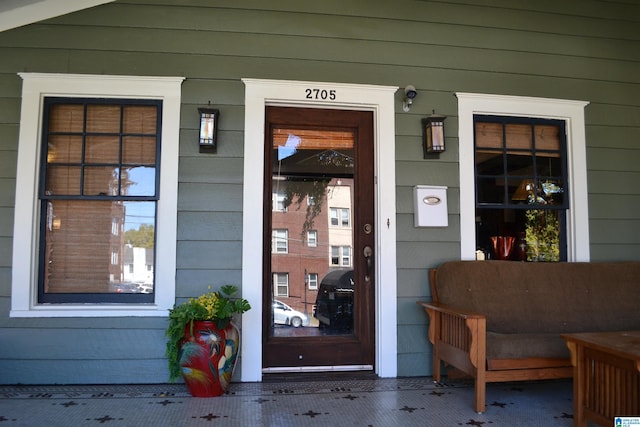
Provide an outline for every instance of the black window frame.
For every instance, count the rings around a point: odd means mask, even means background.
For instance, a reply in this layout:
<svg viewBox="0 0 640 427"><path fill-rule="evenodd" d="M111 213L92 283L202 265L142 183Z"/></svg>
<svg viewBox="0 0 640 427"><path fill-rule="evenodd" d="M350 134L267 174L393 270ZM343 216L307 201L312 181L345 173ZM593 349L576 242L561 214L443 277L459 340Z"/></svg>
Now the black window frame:
<svg viewBox="0 0 640 427"><path fill-rule="evenodd" d="M566 120L535 117L505 116L474 114L473 119L474 145L474 189L476 214L479 209L506 210L510 209L517 210L555 210L565 212L559 215L559 262L567 261L567 212L569 208L570 193L568 167L567 124ZM563 193L562 202L555 204L543 204L535 202L525 204L512 202L508 195L508 186L504 185L503 203L489 202L480 202L478 181L483 178L500 177L506 182L512 177L522 178L518 175L510 175L508 171L507 152L519 149L506 148L506 126L510 124L531 125L532 129L535 125L546 125L557 126L559 130L560 146L559 150ZM501 124L503 131L502 139L503 173L499 175L483 175L478 173L478 165L475 160L478 150L483 148L477 144L477 123L488 123ZM536 165L537 158L536 153L535 132L532 132L532 149L522 150L532 152L533 162L533 172L530 177L537 183L539 177ZM479 234L476 230L476 240Z"/></svg>
<svg viewBox="0 0 640 427"><path fill-rule="evenodd" d="M154 288L152 293L119 293L115 292L95 293L48 293L44 291L45 240L47 221L47 205L50 200L98 200L127 202L128 201L149 201L155 203L155 228L157 232L158 203L160 199L160 193L162 122L163 101L159 99L113 98L58 97L53 96L43 98L43 110L41 144L41 152L38 196L40 221L38 242L39 248L38 264L37 303L42 304L78 304L82 303L93 304L151 304L155 302L155 282L157 234L154 232L153 264L154 274ZM139 196L121 195L119 182L117 195L46 195L47 158L48 154L48 137L57 133L49 131L50 125L49 120L52 106L62 104L66 105L79 104L84 106L83 132L76 134L83 137L83 148L86 143L86 137L97 134L86 132L86 113L88 105L116 105L121 107L120 116L120 130L116 133L99 133L99 135L107 135L118 136L120 147L120 156L118 166L121 170L123 166L135 166L135 164L127 164L122 161L122 148L123 138L135 136L148 137L152 135L141 133L125 133L122 128L124 106L155 106L157 110L155 140L155 187L153 196ZM68 135L73 133L63 133Z"/></svg>

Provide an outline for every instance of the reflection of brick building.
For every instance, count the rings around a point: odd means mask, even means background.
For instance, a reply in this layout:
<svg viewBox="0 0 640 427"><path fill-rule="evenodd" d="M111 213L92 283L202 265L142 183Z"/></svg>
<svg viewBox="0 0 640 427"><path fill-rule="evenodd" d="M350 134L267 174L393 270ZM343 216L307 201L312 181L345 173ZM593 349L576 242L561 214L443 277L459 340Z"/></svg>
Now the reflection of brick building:
<svg viewBox="0 0 640 427"><path fill-rule="evenodd" d="M123 257L122 250L124 236L123 232L126 213L124 203L120 201L100 200L88 202L84 200L53 200L47 204L47 229L45 264L49 268L44 272L45 292L111 292L110 284L123 282ZM108 188L108 195L116 195L118 191L117 179L119 174L111 168L106 167L97 169L85 181L85 188ZM63 181L64 175L50 174L48 179L50 187L55 188L64 186L57 181ZM126 193L127 180L123 180L122 192Z"/></svg>
<svg viewBox="0 0 640 427"><path fill-rule="evenodd" d="M273 292L274 298L282 301L299 311L311 313L322 278L330 271L341 268L351 268L352 240L352 221L353 179L332 179L322 191L323 197L296 194L291 198L291 187L287 187L287 181L274 182L272 222L272 254ZM314 203L320 203L320 209L316 209L317 215L312 214ZM287 196L292 199L289 205L285 207ZM297 183L296 188L302 187Z"/></svg>
<svg viewBox="0 0 640 427"><path fill-rule="evenodd" d="M87 204L77 201L56 200L48 203L49 229L47 235L47 250L45 264L48 268L45 272L45 292L109 292L109 278L121 275L120 253L114 250L117 246L113 240L121 238L112 232L114 226L121 230L120 218L124 217L122 204L106 201L95 201ZM111 236L107 240L104 236ZM92 276L86 275L90 271Z"/></svg>

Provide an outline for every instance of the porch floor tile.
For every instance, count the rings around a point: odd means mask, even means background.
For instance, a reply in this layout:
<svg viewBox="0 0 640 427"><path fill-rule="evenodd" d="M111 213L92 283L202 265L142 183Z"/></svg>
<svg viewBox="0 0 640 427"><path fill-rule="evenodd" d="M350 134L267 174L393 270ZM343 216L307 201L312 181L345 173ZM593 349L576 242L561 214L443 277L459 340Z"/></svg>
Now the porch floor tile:
<svg viewBox="0 0 640 427"><path fill-rule="evenodd" d="M367 427L412 426L472 426L569 427L573 425L572 382L568 380L489 384L487 390L487 412L477 415L473 410L473 385L469 382L435 383L430 377L415 378L269 382L255 383L233 383L228 393L218 398L192 398L183 384L124 385L0 386L0 427L35 426L169 426L359 426Z"/></svg>

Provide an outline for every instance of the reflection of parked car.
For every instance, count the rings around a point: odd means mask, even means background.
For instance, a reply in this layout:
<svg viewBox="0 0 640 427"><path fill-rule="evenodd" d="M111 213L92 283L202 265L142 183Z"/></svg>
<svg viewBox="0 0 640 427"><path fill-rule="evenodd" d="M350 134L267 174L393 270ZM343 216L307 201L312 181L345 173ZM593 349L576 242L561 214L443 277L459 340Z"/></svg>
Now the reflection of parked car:
<svg viewBox="0 0 640 427"><path fill-rule="evenodd" d="M115 284L110 285L113 288L112 292L121 293L137 293L139 292L137 283L119 283Z"/></svg>
<svg viewBox="0 0 640 427"><path fill-rule="evenodd" d="M341 329L351 329L353 326L353 306L354 284L354 275L353 270L337 270L327 274L322 280L318 293L316 301L316 307L314 315L319 321L320 328Z"/></svg>
<svg viewBox="0 0 640 427"><path fill-rule="evenodd" d="M152 285L142 284L138 284L137 288L137 292L142 293L148 294L153 293L153 287Z"/></svg>
<svg viewBox="0 0 640 427"><path fill-rule="evenodd" d="M286 304L278 300L274 300L273 305L273 309L274 323L277 324L290 325L297 328L297 327L304 326L308 325L308 320L307 316L303 313L293 309Z"/></svg>

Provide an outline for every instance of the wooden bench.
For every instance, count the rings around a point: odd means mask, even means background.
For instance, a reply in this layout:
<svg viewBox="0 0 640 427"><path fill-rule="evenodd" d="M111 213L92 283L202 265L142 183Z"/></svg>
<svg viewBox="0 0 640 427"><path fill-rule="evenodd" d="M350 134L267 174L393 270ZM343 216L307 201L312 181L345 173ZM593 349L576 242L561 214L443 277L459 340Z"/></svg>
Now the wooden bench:
<svg viewBox="0 0 640 427"><path fill-rule="evenodd" d="M433 346L433 376L436 381L441 381L441 362L475 379L474 410L480 414L486 410L486 383L495 382L572 378L572 368L569 351L559 334L566 333L600 331L640 330L640 262L564 263L536 263L501 261L451 261L429 271L432 301L417 301L429 315L429 340Z"/></svg>

